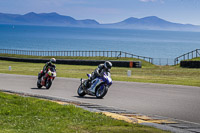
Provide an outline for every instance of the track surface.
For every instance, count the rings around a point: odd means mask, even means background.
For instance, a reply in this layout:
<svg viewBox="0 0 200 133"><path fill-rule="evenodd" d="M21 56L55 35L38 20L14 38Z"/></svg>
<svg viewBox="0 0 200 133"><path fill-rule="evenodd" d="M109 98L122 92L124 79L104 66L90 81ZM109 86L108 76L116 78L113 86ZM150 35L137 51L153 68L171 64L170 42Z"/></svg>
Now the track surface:
<svg viewBox="0 0 200 133"><path fill-rule="evenodd" d="M103 99L97 99L91 96L87 96L83 98L79 98L77 94L77 89L80 83L79 79L65 78L56 78L53 83L51 88L49 90L43 89L38 89L36 86L37 76L10 75L12 74L0 74L0 89L9 90L27 93L44 95L53 97L62 98L70 100L96 104L131 111L148 115L157 115L186 121L198 123L200 124L200 88L198 87L183 86L177 85L169 85L146 83L124 82L120 82L114 81L107 94Z"/></svg>

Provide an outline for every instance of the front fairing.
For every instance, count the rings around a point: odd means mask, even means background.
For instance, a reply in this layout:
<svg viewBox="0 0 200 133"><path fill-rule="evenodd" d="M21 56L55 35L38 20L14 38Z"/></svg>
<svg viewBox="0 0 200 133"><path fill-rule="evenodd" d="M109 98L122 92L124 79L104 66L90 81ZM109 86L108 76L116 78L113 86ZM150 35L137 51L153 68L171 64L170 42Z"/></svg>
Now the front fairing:
<svg viewBox="0 0 200 133"><path fill-rule="evenodd" d="M108 87L110 87L112 83L112 79L108 77L104 77L104 79L102 79L103 84L102 82L100 90L101 89L102 91L104 87L110 88Z"/></svg>
<svg viewBox="0 0 200 133"><path fill-rule="evenodd" d="M92 93L96 93L95 92L96 87L100 85L103 81L103 79L101 78L97 78L93 80L92 83L91 87L89 89Z"/></svg>
<svg viewBox="0 0 200 133"><path fill-rule="evenodd" d="M106 73L102 76L100 77L98 77L92 81L92 86L88 89L92 92L95 93L96 87L98 86L102 87L99 89L103 89L105 86L108 87L112 84L112 80L110 76L109 78Z"/></svg>
<svg viewBox="0 0 200 133"><path fill-rule="evenodd" d="M55 69L49 69L47 73L49 78L52 79L54 79L56 77L56 73Z"/></svg>
<svg viewBox="0 0 200 133"><path fill-rule="evenodd" d="M56 76L56 72L52 72L52 77L55 78Z"/></svg>
<svg viewBox="0 0 200 133"><path fill-rule="evenodd" d="M110 76L110 73L104 73L104 75L101 79L103 80L101 81L105 83L105 85L110 86L112 84L112 80Z"/></svg>
<svg viewBox="0 0 200 133"><path fill-rule="evenodd" d="M108 72L103 74L105 75L103 76L106 84L110 86L112 83L111 74Z"/></svg>
<svg viewBox="0 0 200 133"><path fill-rule="evenodd" d="M92 77L91 76L91 74L87 74L88 78Z"/></svg>
<svg viewBox="0 0 200 133"><path fill-rule="evenodd" d="M112 83L112 80L109 76L106 81L108 83L106 83L109 87Z"/></svg>

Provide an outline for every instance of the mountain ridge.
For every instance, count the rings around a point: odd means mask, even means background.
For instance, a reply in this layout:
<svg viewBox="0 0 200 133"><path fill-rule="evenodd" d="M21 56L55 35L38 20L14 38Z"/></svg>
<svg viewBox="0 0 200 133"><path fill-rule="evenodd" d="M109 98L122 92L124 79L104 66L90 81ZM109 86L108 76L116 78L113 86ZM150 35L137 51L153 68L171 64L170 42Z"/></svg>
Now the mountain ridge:
<svg viewBox="0 0 200 133"><path fill-rule="evenodd" d="M31 25L52 26L63 26L78 27L82 27L103 28L111 28L130 29L134 29L155 30L167 30L188 31L200 31L200 26L196 25L188 24L183 24L171 22L160 18L156 16L149 16L141 18L139 18L131 17L119 22L107 24L101 24L95 20L93 19L88 19L78 20L70 16L61 15L55 12L47 13L40 13L30 12L23 15L18 14L0 13L0 24L24 25Z"/></svg>

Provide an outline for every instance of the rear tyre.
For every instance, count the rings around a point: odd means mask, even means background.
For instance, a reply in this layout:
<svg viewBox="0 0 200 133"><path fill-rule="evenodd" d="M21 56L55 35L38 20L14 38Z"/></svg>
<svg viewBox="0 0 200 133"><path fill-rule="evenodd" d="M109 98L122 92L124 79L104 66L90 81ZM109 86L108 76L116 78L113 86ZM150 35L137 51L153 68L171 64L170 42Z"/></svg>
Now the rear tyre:
<svg viewBox="0 0 200 133"><path fill-rule="evenodd" d="M80 85L77 91L78 95L81 97L85 96L86 94L83 89L82 85Z"/></svg>
<svg viewBox="0 0 200 133"><path fill-rule="evenodd" d="M103 98L107 93L108 89L105 85L102 90L100 85L96 90L95 94L97 98Z"/></svg>
<svg viewBox="0 0 200 133"><path fill-rule="evenodd" d="M38 78L37 85L37 87L40 88L42 87L41 82Z"/></svg>
<svg viewBox="0 0 200 133"><path fill-rule="evenodd" d="M50 79L46 81L46 89L49 89L50 88L52 84L52 80Z"/></svg>

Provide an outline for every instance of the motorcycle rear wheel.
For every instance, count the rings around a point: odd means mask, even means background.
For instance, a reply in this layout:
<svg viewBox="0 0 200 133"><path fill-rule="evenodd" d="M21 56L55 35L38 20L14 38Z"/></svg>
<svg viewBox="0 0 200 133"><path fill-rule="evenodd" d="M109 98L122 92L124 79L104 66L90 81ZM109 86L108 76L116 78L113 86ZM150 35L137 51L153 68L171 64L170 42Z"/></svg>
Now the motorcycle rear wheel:
<svg viewBox="0 0 200 133"><path fill-rule="evenodd" d="M86 94L83 89L82 86L83 85L80 85L77 91L78 95L81 97L85 96Z"/></svg>
<svg viewBox="0 0 200 133"><path fill-rule="evenodd" d="M37 82L37 87L40 89L42 87L41 82L39 79Z"/></svg>

